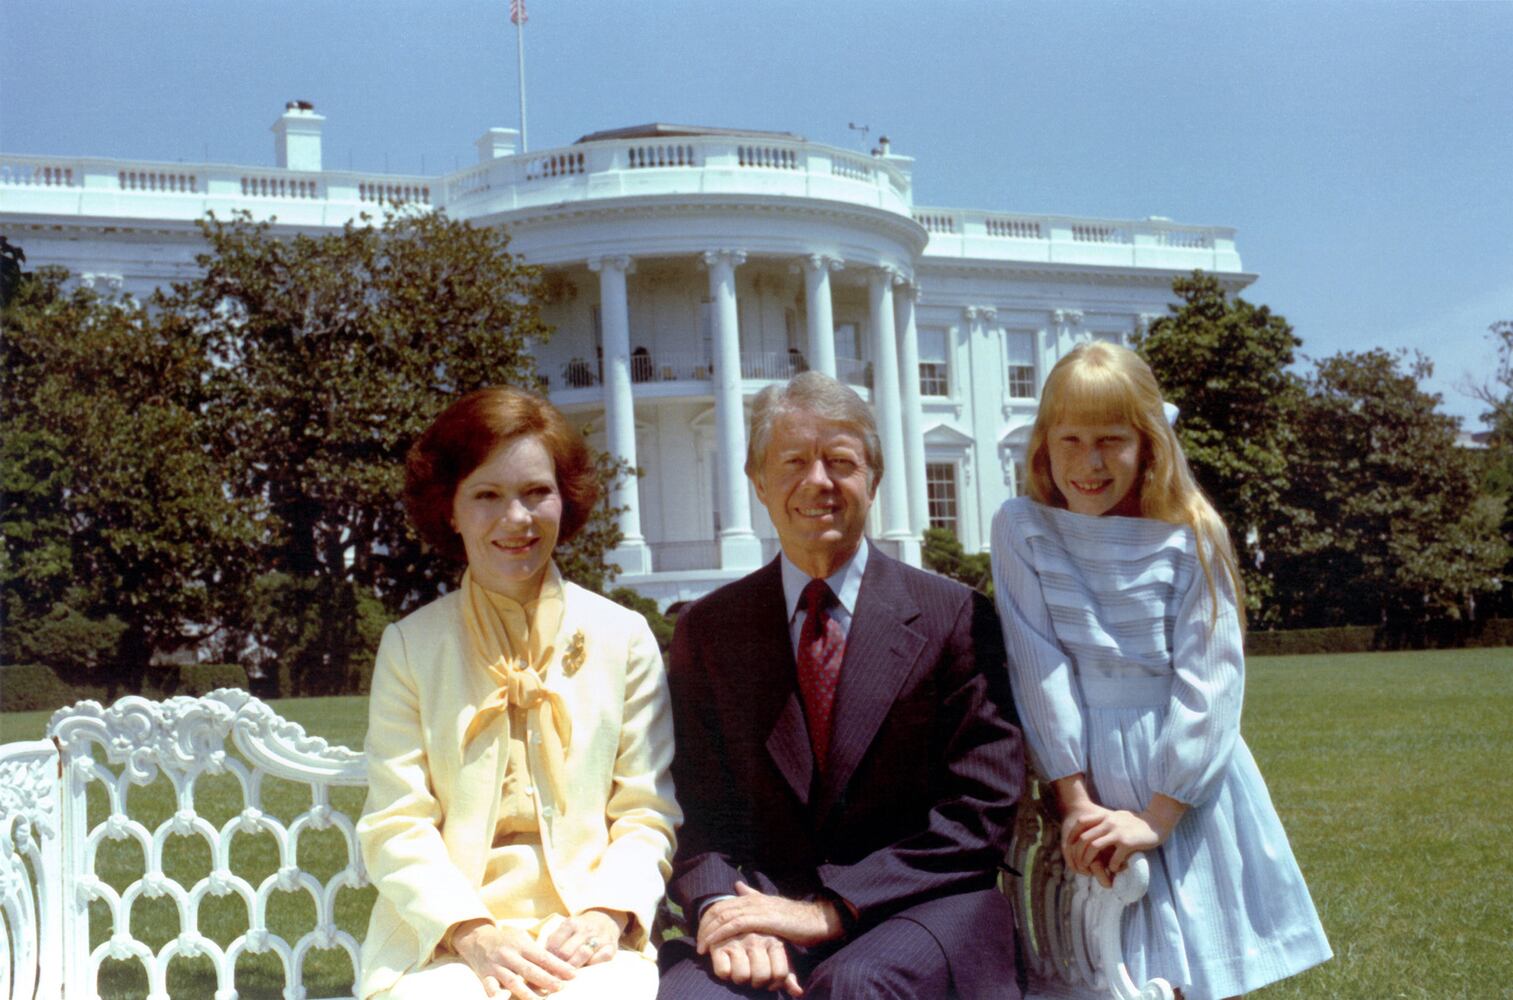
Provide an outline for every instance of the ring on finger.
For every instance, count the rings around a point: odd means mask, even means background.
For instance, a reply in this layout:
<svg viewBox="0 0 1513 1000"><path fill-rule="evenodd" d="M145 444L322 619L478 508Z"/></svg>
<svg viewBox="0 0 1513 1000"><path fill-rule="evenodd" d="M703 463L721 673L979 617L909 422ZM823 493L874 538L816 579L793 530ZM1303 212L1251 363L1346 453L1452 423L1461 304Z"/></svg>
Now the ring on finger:
<svg viewBox="0 0 1513 1000"><path fill-rule="evenodd" d="M597 951L600 947L600 943L597 937L593 937L591 936L586 943L589 948L593 951Z"/></svg>

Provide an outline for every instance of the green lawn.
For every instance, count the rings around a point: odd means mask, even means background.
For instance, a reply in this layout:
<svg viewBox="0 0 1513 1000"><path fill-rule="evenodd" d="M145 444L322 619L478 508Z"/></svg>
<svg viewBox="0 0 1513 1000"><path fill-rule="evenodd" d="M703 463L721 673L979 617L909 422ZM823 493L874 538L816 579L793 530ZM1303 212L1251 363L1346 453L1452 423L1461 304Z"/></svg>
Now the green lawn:
<svg viewBox="0 0 1513 1000"><path fill-rule="evenodd" d="M1506 996L1513 977L1513 884L1501 851L1513 805L1513 739L1513 649L1261 658L1250 664L1244 729L1273 795L1336 952L1334 961L1256 995L1262 1000L1297 998L1484 998ZM280 700L277 711L335 742L360 747L366 721L362 698ZM312 997L350 989L350 971L339 952L314 952L306 967ZM177 916L169 907L143 900L135 933L156 946L178 932ZM309 899L276 892L271 922L294 935L314 921ZM175 996L210 996L214 989L206 963L176 961L170 983ZM170 837L167 869L193 879L208 869L208 853L190 841ZM238 985L243 997L277 997L271 965L248 959L239 966ZM105 996L141 996L146 980L134 964L107 964ZM300 864L328 875L346 864L339 842L327 839L302 848ZM263 875L274 868L270 837L238 837L236 860ZM102 851L101 868L111 883L122 886L142 865L139 849ZM203 789L196 806L218 823L240 806L234 787L219 785ZM372 889L342 893L339 922L361 937ZM5 740L40 736L50 713L0 714ZM160 819L173 808L164 788L150 786L132 808ZM272 812L289 818L307 803L294 789L267 789ZM231 906L220 918L208 907L201 926L220 920L215 939L226 942L246 925ZM338 804L353 811L361 803L358 789ZM96 943L107 929L97 920Z"/></svg>
<svg viewBox="0 0 1513 1000"><path fill-rule="evenodd" d="M1513 977L1513 884L1504 854L1513 802L1513 649L1497 649L1290 657L1256 660L1250 667L1244 730L1283 819L1336 954L1334 961L1260 993L1261 998L1379 997L1431 999L1508 997Z"/></svg>

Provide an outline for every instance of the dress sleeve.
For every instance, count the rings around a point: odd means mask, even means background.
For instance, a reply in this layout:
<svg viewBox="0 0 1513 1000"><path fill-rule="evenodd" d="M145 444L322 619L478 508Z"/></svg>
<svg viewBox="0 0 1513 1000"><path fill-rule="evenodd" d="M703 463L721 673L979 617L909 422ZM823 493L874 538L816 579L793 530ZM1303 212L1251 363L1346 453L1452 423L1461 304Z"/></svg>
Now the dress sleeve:
<svg viewBox="0 0 1513 1000"><path fill-rule="evenodd" d="M1038 573L1031 561L1028 542L1007 503L996 513L992 528L991 559L996 603L1002 623L1015 703L1031 750L1042 776L1048 781L1087 771L1084 707L1072 660L1057 642Z"/></svg>
<svg viewBox="0 0 1513 1000"><path fill-rule="evenodd" d="M626 912L637 918L629 942L636 949L645 945L670 872L676 829L682 822L682 813L675 800L670 768L673 755L673 726L670 700L662 658L651 631L642 619L630 640L627 657L624 712L607 811L610 842L593 869L584 895L595 906Z"/></svg>
<svg viewBox="0 0 1513 1000"><path fill-rule="evenodd" d="M1176 611L1173 633L1173 684L1168 713L1156 740L1151 778L1152 790L1193 806L1206 800L1228 767L1239 733L1243 696L1243 641L1233 589L1221 566L1214 566L1214 596L1210 595L1208 577L1198 565Z"/></svg>
<svg viewBox="0 0 1513 1000"><path fill-rule="evenodd" d="M370 698L369 726L365 744L369 783L365 809L355 829L371 881L419 937L418 965L429 961L446 932L457 923L478 918L493 919L475 888L452 861L439 830L445 816L432 790L421 715L419 692L400 629L392 624L384 632L377 657Z"/></svg>

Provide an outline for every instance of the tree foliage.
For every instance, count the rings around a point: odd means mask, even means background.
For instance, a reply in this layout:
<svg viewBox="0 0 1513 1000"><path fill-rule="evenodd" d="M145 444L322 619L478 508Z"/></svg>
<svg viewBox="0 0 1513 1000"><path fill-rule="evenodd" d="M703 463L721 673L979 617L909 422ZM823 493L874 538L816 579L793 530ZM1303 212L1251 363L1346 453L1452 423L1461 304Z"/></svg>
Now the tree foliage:
<svg viewBox="0 0 1513 1000"><path fill-rule="evenodd" d="M286 236L244 215L200 224L210 249L197 259L204 275L156 296L153 305L165 327L200 344L203 356L214 360L205 413L231 495L259 505L262 517L259 558L245 576L243 589L265 596L292 587L274 606L292 601L324 626L276 630L249 611L232 622L249 650L277 651L298 690L338 689L369 655L356 608L374 594L395 614L423 602L456 575L454 566L426 551L408 526L400 501L404 451L435 415L459 394L492 384L536 385L528 342L548 335L530 298L538 273L509 254L505 232L452 221L440 214L395 212L378 225L351 223L333 234Z"/></svg>
<svg viewBox="0 0 1513 1000"><path fill-rule="evenodd" d="M1474 458L1456 443L1458 423L1438 410L1439 396L1421 391L1417 382L1432 373L1428 360L1375 350L1341 353L1320 361L1308 380L1296 417L1299 427L1312 428L1291 463L1290 482L1275 527L1276 544L1267 556L1276 565L1277 601L1283 623L1290 625L1374 624L1409 633L1435 618L1457 618L1468 612L1474 594L1495 591L1509 551L1497 528L1502 517L1502 500L1484 492Z"/></svg>
<svg viewBox="0 0 1513 1000"><path fill-rule="evenodd" d="M1505 501L1500 528L1503 539L1513 546L1513 320L1501 320L1490 325L1488 333L1494 360L1490 376L1482 382L1471 386L1472 394L1487 407L1482 417L1491 430L1484 467L1486 492ZM1493 608L1503 614L1513 613L1513 557L1501 572L1504 586L1492 603Z"/></svg>
<svg viewBox="0 0 1513 1000"><path fill-rule="evenodd" d="M538 273L509 253L507 234L429 214L398 212L318 237L285 232L242 216L202 223L208 250L197 259L203 275L154 294L147 309L71 285L61 270L18 277L5 317L3 375L4 601L8 659L144 664L153 653L200 641L202 651L279 674L285 694L336 691L360 682L384 624L456 582L459 568L424 548L408 524L400 501L404 451L440 410L466 391L492 384L538 385L528 346L549 336L533 301ZM602 590L613 577L603 558L621 539L606 501L564 557L569 577ZM601 460L606 492L622 469Z"/></svg>
<svg viewBox="0 0 1513 1000"><path fill-rule="evenodd" d="M987 553L967 554L954 532L944 528L932 527L926 529L922 551L922 561L926 567L937 573L962 583L991 597L993 593L993 585L990 558Z"/></svg>
<svg viewBox="0 0 1513 1000"><path fill-rule="evenodd" d="M1251 619L1264 621L1273 584L1261 555L1271 546L1271 526L1289 480L1288 457L1298 445L1292 416L1300 390L1298 378L1288 370L1301 343L1284 318L1241 298L1229 300L1215 277L1198 271L1174 281L1173 290L1182 301L1135 339L1135 346L1151 366L1166 399L1181 409L1175 430L1196 478L1231 531L1244 574Z"/></svg>
<svg viewBox="0 0 1513 1000"><path fill-rule="evenodd" d="M251 507L224 491L206 427L199 419L209 366L192 341L161 327L134 302L67 285L64 271L46 269L19 282L0 333L0 433L3 437L3 580L7 658L45 660L76 668L108 663L128 677L140 674L154 650L170 650L201 637L217 616L228 567L246 561L254 535Z"/></svg>

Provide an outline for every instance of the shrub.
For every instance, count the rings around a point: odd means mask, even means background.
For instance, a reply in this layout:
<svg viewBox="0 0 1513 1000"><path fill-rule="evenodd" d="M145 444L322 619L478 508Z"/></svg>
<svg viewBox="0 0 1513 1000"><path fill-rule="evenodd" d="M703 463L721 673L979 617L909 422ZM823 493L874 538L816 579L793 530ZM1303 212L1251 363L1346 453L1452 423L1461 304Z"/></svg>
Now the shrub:
<svg viewBox="0 0 1513 1000"><path fill-rule="evenodd" d="M96 674L78 670L59 670L39 664L0 665L0 711L45 711L59 708L84 700L94 700L107 704L128 694L139 694L147 698L160 699L178 695L198 696L225 687L247 688L247 677L242 667L232 664L192 664L148 668L141 685L133 688L103 680Z"/></svg>
<svg viewBox="0 0 1513 1000"><path fill-rule="evenodd" d="M608 598L618 604L643 615L646 619L661 650L665 657L670 647L674 629L674 622L661 613L655 600L643 596L628 587L618 587L608 592Z"/></svg>
<svg viewBox="0 0 1513 1000"><path fill-rule="evenodd" d="M1370 626L1338 626L1320 628L1248 632L1245 641L1245 649L1248 656L1269 655L1288 655L1367 652L1376 648L1376 629Z"/></svg>

